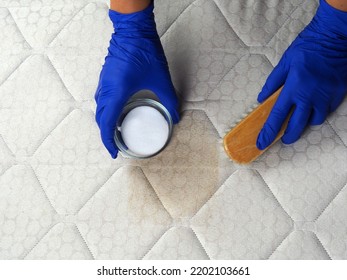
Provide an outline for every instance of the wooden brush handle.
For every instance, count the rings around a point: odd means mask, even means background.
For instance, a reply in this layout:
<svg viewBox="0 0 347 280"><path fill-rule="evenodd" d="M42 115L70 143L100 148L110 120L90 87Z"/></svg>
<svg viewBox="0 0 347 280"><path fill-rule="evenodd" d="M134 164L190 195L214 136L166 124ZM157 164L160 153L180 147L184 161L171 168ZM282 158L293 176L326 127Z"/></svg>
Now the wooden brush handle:
<svg viewBox="0 0 347 280"><path fill-rule="evenodd" d="M253 161L268 149L262 151L257 148L256 145L257 138L271 111L283 87L282 87L260 105L244 119L233 129L224 137L224 147L226 152L231 159L236 162L242 164L247 164ZM282 137L287 126L288 119L283 126L274 143Z"/></svg>

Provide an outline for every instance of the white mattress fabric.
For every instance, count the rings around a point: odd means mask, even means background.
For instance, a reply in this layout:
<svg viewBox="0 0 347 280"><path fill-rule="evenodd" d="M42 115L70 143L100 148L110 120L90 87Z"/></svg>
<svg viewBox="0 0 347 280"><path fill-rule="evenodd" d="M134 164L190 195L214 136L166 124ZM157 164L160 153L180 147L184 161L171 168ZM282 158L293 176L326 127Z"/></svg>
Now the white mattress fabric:
<svg viewBox="0 0 347 280"><path fill-rule="evenodd" d="M156 0L156 17L159 31L168 59L174 83L182 101L182 120L175 130L172 142L163 153L153 159L138 161L121 158L112 161L102 145L94 118L95 104L93 97L112 31L112 25L108 18L108 0L0 0L0 259L347 259L347 101L321 126L309 128L299 142L288 146L278 143L250 166L239 166L230 161L223 151L222 138L232 125L256 103L256 97L268 75L297 34L311 19L319 3L315 0L182 0L176 1Z"/></svg>

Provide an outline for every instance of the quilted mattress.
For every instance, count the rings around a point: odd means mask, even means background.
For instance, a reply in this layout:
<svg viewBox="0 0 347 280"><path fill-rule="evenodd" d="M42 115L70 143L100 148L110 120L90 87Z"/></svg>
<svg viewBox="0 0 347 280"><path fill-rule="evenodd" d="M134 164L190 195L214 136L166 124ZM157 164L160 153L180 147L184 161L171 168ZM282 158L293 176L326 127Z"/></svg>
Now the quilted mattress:
<svg viewBox="0 0 347 280"><path fill-rule="evenodd" d="M250 166L239 166L228 159L223 150L222 137L256 102L256 97L268 75L297 34L312 18L318 5L317 0L156 0L156 17L158 28L169 62L173 80L182 104L181 112L182 120L175 128L173 139L168 148L157 157L147 160L111 159L102 145L94 118L95 109L94 94L112 30L112 25L108 18L108 0L0 0L0 259L347 259L347 101L321 126L308 128L300 141L288 147L279 142Z"/></svg>

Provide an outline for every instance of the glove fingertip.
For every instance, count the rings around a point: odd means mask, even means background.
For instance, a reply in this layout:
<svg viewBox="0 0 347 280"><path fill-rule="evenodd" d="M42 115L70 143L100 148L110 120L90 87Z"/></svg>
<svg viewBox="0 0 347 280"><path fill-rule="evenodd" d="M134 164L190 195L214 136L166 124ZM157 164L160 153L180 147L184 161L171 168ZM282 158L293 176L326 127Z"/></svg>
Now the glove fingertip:
<svg viewBox="0 0 347 280"><path fill-rule="evenodd" d="M256 145L259 150L263 150L267 148L268 145L267 142L266 132L265 134L264 129L262 129L258 136L257 140Z"/></svg>
<svg viewBox="0 0 347 280"><path fill-rule="evenodd" d="M257 99L259 103L261 103L263 102L271 96L276 90L272 89L273 88L269 86L271 79L269 79L263 87L260 93L259 94Z"/></svg>
<svg viewBox="0 0 347 280"><path fill-rule="evenodd" d="M266 98L265 99L265 94L262 92L264 91L260 92L257 98L258 103L260 103L264 102Z"/></svg>
<svg viewBox="0 0 347 280"><path fill-rule="evenodd" d="M115 144L111 144L113 145L107 145L107 147L106 147L110 154L113 159L116 159L118 155L118 148L115 147Z"/></svg>
<svg viewBox="0 0 347 280"><path fill-rule="evenodd" d="M115 143L113 139L107 139L103 138L103 142L105 147L113 159L117 158L118 152L118 148Z"/></svg>
<svg viewBox="0 0 347 280"><path fill-rule="evenodd" d="M289 135L284 135L281 139L282 143L286 145L289 145L295 142L296 142L297 139L292 139L294 138Z"/></svg>
<svg viewBox="0 0 347 280"><path fill-rule="evenodd" d="M112 154L111 152L111 157L114 159L116 159L118 155L118 150L115 150Z"/></svg>
<svg viewBox="0 0 347 280"><path fill-rule="evenodd" d="M174 124L178 124L180 120L180 116L178 112L176 111L178 110L173 110L173 112L171 114L172 119Z"/></svg>
<svg viewBox="0 0 347 280"><path fill-rule="evenodd" d="M264 127L263 127L258 136L257 140L256 145L259 150L264 150L270 146L270 145L274 140L276 136L277 135L274 135L273 131L270 126L266 123L265 123Z"/></svg>

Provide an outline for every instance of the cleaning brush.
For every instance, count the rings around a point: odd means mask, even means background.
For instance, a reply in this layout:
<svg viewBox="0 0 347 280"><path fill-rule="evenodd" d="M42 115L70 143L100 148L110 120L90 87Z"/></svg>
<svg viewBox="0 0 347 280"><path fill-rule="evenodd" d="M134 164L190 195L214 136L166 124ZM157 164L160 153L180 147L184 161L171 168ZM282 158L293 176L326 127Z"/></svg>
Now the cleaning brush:
<svg viewBox="0 0 347 280"><path fill-rule="evenodd" d="M269 148L260 151L256 146L257 137L264 125L283 87L278 90L265 101L257 107L231 130L224 138L224 149L230 158L237 163L242 164L248 164L255 160ZM288 123L289 118L288 118L277 137L273 143L277 142L283 135Z"/></svg>

